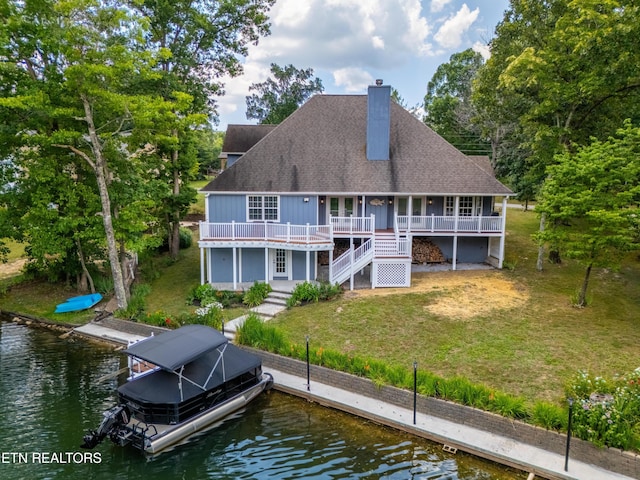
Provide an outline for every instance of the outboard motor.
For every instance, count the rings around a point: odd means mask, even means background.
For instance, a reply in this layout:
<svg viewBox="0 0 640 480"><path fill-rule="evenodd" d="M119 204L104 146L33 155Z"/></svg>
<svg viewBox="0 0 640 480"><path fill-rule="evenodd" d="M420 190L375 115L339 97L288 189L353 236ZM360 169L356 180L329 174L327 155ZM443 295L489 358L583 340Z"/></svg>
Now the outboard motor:
<svg viewBox="0 0 640 480"><path fill-rule="evenodd" d="M130 416L129 409L123 405L119 405L103 412L103 419L97 430L90 430L83 438L83 443L80 448L92 449L100 443L106 436L111 434L112 431L128 424Z"/></svg>

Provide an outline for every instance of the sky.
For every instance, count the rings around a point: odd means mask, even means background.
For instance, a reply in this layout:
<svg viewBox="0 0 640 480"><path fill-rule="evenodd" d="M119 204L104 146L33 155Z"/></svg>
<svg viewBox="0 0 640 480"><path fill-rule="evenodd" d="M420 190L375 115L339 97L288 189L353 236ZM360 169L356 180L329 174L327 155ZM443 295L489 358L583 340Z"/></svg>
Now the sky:
<svg viewBox="0 0 640 480"><path fill-rule="evenodd" d="M282 66L291 64L298 69L313 68L315 77L321 78L326 94L366 94L367 86L379 79L396 89L409 107L422 103L429 82L439 65L448 62L452 54L472 47L485 56L489 55L487 45L509 4L509 0L277 0L270 12L271 35L260 39L258 45L250 47L248 56L244 60L244 72L240 77L223 79L225 95L218 98L219 123L214 129L225 131L228 124L253 124L257 121L246 119L246 99L251 84L263 82L270 76L270 63Z"/></svg>

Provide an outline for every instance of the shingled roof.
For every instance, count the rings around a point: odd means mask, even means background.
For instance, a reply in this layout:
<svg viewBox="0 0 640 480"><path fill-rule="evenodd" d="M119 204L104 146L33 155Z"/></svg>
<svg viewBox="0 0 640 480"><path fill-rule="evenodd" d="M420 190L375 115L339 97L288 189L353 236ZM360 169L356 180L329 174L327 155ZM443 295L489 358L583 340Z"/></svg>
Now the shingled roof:
<svg viewBox="0 0 640 480"><path fill-rule="evenodd" d="M274 129L277 125L270 124L248 125L230 124L227 128L221 151L221 153L232 154L242 154L246 152Z"/></svg>
<svg viewBox="0 0 640 480"><path fill-rule="evenodd" d="M250 149L232 166L207 185L203 192L239 192L348 194L509 195L513 193L476 162L466 156L396 103L392 101L390 120L390 159L370 161L366 159L367 95L316 95Z"/></svg>

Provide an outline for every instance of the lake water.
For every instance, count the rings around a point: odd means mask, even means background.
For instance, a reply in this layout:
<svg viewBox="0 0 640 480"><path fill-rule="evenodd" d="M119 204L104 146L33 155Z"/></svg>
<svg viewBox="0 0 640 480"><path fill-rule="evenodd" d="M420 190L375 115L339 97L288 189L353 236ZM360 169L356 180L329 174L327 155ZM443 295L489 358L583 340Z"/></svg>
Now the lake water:
<svg viewBox="0 0 640 480"><path fill-rule="evenodd" d="M107 440L90 453L79 448L83 435L88 429L97 427L101 419L101 412L115 404L115 390L120 380L109 376L125 365L124 357L111 349L77 339L60 339L58 333L0 321L0 479L62 479L66 480L163 479L409 479L468 480L491 479L502 480L527 478L525 474L460 453L454 455L444 452L440 445L290 396L276 392L265 394L245 410L183 444L154 458L145 457L135 450L115 447Z"/></svg>

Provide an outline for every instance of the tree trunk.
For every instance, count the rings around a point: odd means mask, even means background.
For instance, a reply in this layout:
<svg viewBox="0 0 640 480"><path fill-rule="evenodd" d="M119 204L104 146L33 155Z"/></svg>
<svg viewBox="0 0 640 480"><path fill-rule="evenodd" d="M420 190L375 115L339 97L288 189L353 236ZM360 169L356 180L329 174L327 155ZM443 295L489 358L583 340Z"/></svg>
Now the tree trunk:
<svg viewBox="0 0 640 480"><path fill-rule="evenodd" d="M98 137L94 123L91 105L85 94L81 95L85 113L92 149L94 156L94 162L92 166L96 176L102 208L102 214L106 237L108 254L114 283L114 289L118 307L120 309L126 309L128 305L128 301L124 285L122 271L113 227L111 211L111 206L107 184L106 171L106 162L103 155L102 146Z"/></svg>
<svg viewBox="0 0 640 480"><path fill-rule="evenodd" d="M537 261L536 266L537 271L543 271L543 260L545 252L544 243L541 241L539 244ZM545 213L542 213L541 216L539 230L540 232L544 232L545 228L546 217Z"/></svg>
<svg viewBox="0 0 640 480"><path fill-rule="evenodd" d="M587 305L586 296L590 275L592 268L591 262L587 267L580 292L579 293L578 301L577 306L581 307L585 307Z"/></svg>
<svg viewBox="0 0 640 480"><path fill-rule="evenodd" d="M95 294L95 288L94 283L92 277L87 269L83 253L80 240L76 238L76 243L78 252L78 256L80 261L83 273L83 283L88 280L90 287L90 292ZM86 291L86 285L83 285L81 291Z"/></svg>

